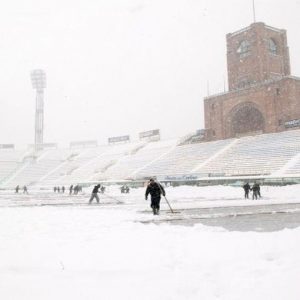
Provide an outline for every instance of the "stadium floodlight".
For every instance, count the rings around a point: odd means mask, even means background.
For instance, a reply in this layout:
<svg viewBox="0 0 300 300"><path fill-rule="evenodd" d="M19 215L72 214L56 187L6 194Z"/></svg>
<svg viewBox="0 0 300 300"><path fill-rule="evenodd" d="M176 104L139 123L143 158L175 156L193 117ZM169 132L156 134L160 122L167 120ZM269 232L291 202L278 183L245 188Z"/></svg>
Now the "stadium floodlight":
<svg viewBox="0 0 300 300"><path fill-rule="evenodd" d="M31 78L33 89L40 90L42 90L46 88L46 73L41 69L36 69L31 72Z"/></svg>
<svg viewBox="0 0 300 300"><path fill-rule="evenodd" d="M44 116L44 90L46 87L46 74L44 70L38 69L31 71L31 78L32 86L36 91L36 103L35 124L35 150L37 151L41 149L42 149L43 142L43 138Z"/></svg>

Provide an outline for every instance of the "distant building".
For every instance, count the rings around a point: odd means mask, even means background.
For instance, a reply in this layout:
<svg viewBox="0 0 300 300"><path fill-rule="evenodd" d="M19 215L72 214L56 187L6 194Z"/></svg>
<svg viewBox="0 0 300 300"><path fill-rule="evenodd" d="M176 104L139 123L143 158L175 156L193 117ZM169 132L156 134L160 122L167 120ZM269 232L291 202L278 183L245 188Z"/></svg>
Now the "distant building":
<svg viewBox="0 0 300 300"><path fill-rule="evenodd" d="M227 34L227 65L229 92L204 98L206 136L208 140L223 139L258 133L267 133L278 132L292 128L300 127L300 78L291 76L289 53L286 31L268 26L263 23L253 23L248 27L233 33Z"/></svg>

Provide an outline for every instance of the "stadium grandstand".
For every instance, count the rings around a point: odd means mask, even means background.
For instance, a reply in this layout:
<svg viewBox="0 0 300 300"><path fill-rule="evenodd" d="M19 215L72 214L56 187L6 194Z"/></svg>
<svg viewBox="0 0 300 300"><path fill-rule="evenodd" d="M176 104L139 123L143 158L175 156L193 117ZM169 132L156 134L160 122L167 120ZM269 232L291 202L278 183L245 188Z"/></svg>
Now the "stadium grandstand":
<svg viewBox="0 0 300 300"><path fill-rule="evenodd" d="M201 182L245 180L258 178L266 180L283 180L290 182L300 180L300 129L278 133L265 134L208 142L181 144L180 140L143 141L112 145L104 145L78 148L56 149L45 149L36 153L32 150L28 151L22 151L14 149L0 149L0 188L13 188L17 185L35 186L41 188L51 188L58 185L84 184L88 185L97 182L106 182L115 183L124 181L141 182L150 177L156 176L160 180L166 182Z"/></svg>

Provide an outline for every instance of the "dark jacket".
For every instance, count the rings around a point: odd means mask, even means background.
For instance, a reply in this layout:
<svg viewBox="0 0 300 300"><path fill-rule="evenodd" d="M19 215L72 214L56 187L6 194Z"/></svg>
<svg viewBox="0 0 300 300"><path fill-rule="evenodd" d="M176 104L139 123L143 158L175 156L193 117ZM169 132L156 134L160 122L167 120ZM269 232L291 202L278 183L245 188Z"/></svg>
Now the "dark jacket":
<svg viewBox="0 0 300 300"><path fill-rule="evenodd" d="M248 183L244 185L243 188L245 191L245 192L250 190L250 185Z"/></svg>
<svg viewBox="0 0 300 300"><path fill-rule="evenodd" d="M253 192L258 192L260 189L260 187L258 183L255 183L252 187Z"/></svg>
<svg viewBox="0 0 300 300"><path fill-rule="evenodd" d="M92 193L98 193L100 186L101 185L98 185L94 186Z"/></svg>
<svg viewBox="0 0 300 300"><path fill-rule="evenodd" d="M152 182L154 183L149 183L146 190L145 196L146 200L149 194L151 195L151 198L160 198L162 193L164 197L165 195L165 191L161 184L160 184L156 182Z"/></svg>

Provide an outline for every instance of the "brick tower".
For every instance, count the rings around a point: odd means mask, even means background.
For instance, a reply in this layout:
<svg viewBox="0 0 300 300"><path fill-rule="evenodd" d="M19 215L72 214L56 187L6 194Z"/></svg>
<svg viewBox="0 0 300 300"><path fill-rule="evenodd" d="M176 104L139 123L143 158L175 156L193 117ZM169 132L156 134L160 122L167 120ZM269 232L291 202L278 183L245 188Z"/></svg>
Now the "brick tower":
<svg viewBox="0 0 300 300"><path fill-rule="evenodd" d="M289 49L287 43L286 31L268 26L263 23L253 23L248 27L233 33L227 34L227 65L229 92L205 98L204 102L205 108L205 126L208 139L221 139L257 133L265 133L276 132L288 129L290 122L300 119L300 79L290 76L290 70Z"/></svg>
<svg viewBox="0 0 300 300"><path fill-rule="evenodd" d="M249 27L237 32L231 34L227 34L227 54L228 74L229 90L233 90L269 80L278 79L290 75L289 51L287 43L286 31L277 29L267 26L263 23L254 23Z"/></svg>

